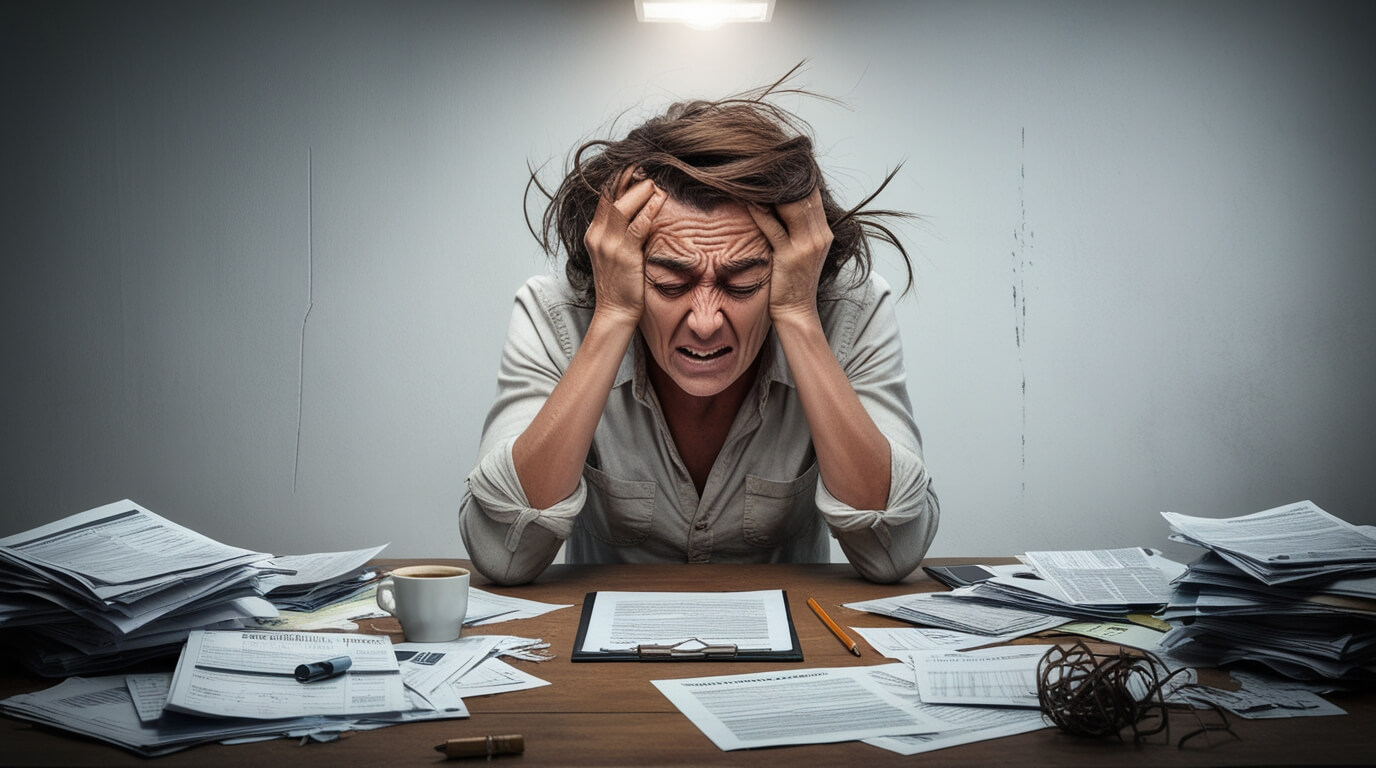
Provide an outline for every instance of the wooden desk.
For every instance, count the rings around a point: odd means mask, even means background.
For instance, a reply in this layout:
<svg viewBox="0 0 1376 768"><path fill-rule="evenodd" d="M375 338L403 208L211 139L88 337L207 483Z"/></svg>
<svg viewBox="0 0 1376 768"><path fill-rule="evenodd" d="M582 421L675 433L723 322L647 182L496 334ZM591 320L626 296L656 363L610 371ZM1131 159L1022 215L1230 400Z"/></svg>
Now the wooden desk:
<svg viewBox="0 0 1376 768"><path fill-rule="evenodd" d="M903 584L878 586L860 580L848 565L553 566L533 584L515 588L493 587L475 573L473 584L498 592L545 602L576 604L541 617L487 626L465 631L545 638L558 658L539 664L515 662L553 685L536 689L468 700L470 719L408 724L351 734L334 743L300 745L288 739L234 746L204 745L150 762L112 746L0 717L0 764L35 766L331 766L463 766L467 761L446 762L431 747L450 737L520 732L527 742L524 755L500 758L492 765L762 765L1085 766L1358 765L1376 761L1376 696L1333 698L1348 716L1258 721L1231 718L1240 740L1221 739L1213 748L1180 750L1157 739L1145 745L1075 738L1051 729L906 757L857 742L722 752L649 683L655 679L743 673L797 666L873 665L888 662L860 639L863 657L851 656L806 607L807 597L815 597L842 626L903 626L900 622L839 607L844 602L942 588L918 572ZM786 663L747 662L571 663L569 659L584 594L601 590L747 590L785 588L806 661ZM0 677L0 696L40 689L52 683L10 670ZM1193 728L1184 717L1176 721L1175 738ZM393 620L373 620L379 628L396 628ZM966 558L928 563L974 562ZM466 565L465 561L428 561ZM390 559L386 568L404 564Z"/></svg>

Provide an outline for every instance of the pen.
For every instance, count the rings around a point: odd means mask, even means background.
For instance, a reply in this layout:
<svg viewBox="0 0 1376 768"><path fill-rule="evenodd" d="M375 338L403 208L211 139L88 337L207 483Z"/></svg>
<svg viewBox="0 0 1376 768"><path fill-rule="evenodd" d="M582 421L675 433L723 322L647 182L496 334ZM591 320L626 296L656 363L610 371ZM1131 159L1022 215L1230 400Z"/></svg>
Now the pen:
<svg viewBox="0 0 1376 768"><path fill-rule="evenodd" d="M298 681L303 683L323 680L343 673L352 666L352 659L347 656L340 656L328 660L307 664L298 665L295 670L295 676Z"/></svg>
<svg viewBox="0 0 1376 768"><path fill-rule="evenodd" d="M808 605L813 611L825 624L828 628L848 649L852 654L858 657L861 655L857 645L829 616L813 598L808 598Z"/></svg>
<svg viewBox="0 0 1376 768"><path fill-rule="evenodd" d="M519 734L501 735L490 735L452 739L436 746L435 750L444 753L447 758L486 757L490 758L498 755L523 754L524 746L523 736Z"/></svg>

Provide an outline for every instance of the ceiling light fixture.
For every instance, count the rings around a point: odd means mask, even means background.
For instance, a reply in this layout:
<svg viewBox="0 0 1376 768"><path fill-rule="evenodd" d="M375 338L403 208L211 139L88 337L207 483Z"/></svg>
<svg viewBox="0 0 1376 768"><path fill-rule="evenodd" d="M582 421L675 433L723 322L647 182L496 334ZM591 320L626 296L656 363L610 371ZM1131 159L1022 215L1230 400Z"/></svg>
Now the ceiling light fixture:
<svg viewBox="0 0 1376 768"><path fill-rule="evenodd" d="M775 0L683 0L671 1L649 0L634 0L637 18L641 22L676 22L700 29L713 29L724 23L747 22L766 22L771 19Z"/></svg>

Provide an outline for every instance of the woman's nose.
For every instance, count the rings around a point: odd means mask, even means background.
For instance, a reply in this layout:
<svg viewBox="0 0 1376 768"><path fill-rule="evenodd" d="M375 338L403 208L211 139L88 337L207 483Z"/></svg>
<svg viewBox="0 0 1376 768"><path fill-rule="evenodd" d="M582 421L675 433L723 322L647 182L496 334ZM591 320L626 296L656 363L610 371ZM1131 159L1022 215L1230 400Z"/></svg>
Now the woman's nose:
<svg viewBox="0 0 1376 768"><path fill-rule="evenodd" d="M721 327L724 318L719 301L712 290L704 285L695 289L688 319L689 328L700 338L709 338Z"/></svg>

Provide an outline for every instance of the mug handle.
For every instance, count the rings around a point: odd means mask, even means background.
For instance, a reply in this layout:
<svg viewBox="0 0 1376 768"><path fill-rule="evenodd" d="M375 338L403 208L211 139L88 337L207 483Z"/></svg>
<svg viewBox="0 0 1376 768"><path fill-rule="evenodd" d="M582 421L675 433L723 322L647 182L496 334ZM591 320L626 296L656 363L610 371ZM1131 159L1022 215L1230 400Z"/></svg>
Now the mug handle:
<svg viewBox="0 0 1376 768"><path fill-rule="evenodd" d="M396 616L396 605L394 593L394 579L390 576L385 578L379 583L376 593L376 600L378 607L390 615Z"/></svg>

